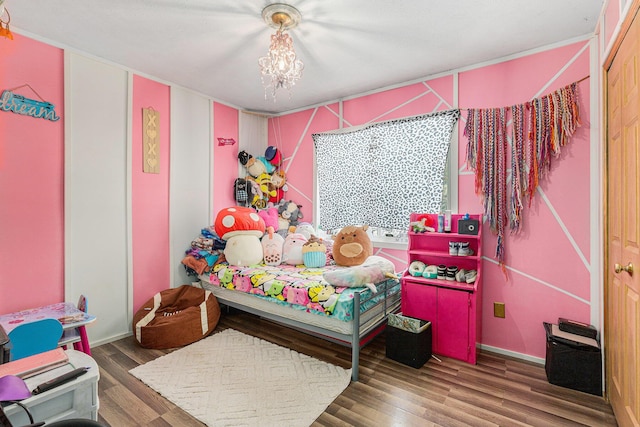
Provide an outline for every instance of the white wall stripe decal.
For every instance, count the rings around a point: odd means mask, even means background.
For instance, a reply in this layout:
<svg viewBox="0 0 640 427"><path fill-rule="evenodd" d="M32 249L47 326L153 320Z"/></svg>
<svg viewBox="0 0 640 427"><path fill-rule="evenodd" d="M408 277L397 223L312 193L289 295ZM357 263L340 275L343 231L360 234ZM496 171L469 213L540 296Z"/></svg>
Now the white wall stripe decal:
<svg viewBox="0 0 640 427"><path fill-rule="evenodd" d="M538 186L537 191L547 206L560 227L563 231L569 241L578 255L589 272L591 271L590 265L583 253L578 246L576 242L557 212L547 197L543 190Z"/></svg>
<svg viewBox="0 0 640 427"><path fill-rule="evenodd" d="M558 71L532 98L533 99L540 97L544 93L545 93L551 84L561 76L569 67L571 65L575 62L590 45L588 40L583 47Z"/></svg>
<svg viewBox="0 0 640 427"><path fill-rule="evenodd" d="M295 156L304 140L304 136L307 134L308 130L316 115L318 111L317 106L313 111L313 112L308 121L302 133L299 138L293 153L290 157L290 163L286 166L285 171L288 174L289 170L295 159Z"/></svg>
<svg viewBox="0 0 640 427"><path fill-rule="evenodd" d="M365 124L369 124L374 123L378 121L382 118L399 109L421 98L430 93L432 92L429 90L418 95L390 109L376 117L366 122Z"/></svg>
<svg viewBox="0 0 640 427"><path fill-rule="evenodd" d="M425 81L421 83L428 88L429 88L430 91L434 93L434 94L440 101L446 105L448 109L452 109L454 107L450 104L441 96L430 86L429 87L428 83Z"/></svg>
<svg viewBox="0 0 640 427"><path fill-rule="evenodd" d="M506 269L518 274L531 280L541 284L560 293L562 293L578 301L587 305L591 305L589 301L584 299L565 290L535 277L514 268L507 265L504 265ZM488 261L496 265L499 265L497 261L491 258L485 256L481 256L483 260Z"/></svg>

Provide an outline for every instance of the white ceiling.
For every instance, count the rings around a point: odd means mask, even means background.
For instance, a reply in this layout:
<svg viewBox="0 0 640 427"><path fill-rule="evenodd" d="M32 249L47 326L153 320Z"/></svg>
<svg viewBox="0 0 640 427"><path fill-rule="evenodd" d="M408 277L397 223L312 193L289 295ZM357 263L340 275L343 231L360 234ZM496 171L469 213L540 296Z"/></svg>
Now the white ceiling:
<svg viewBox="0 0 640 427"><path fill-rule="evenodd" d="M301 23L291 31L295 50L305 65L302 77L294 87L290 99L286 91L279 91L276 102L265 100L257 63L258 56L265 56L273 29L267 26L261 17L262 8L276 1L264 0L4 0L11 15L11 27L14 32L39 39L61 47L69 47L121 65L143 74L188 88L241 109L274 113L289 111L414 80L594 33L604 0L291 0L287 3L297 8L302 16Z"/></svg>

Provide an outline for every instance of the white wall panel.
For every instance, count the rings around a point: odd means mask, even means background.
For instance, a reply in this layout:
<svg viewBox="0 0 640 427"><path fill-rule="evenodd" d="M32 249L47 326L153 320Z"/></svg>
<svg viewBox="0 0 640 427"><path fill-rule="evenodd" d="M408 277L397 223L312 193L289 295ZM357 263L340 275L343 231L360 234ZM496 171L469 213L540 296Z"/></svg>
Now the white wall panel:
<svg viewBox="0 0 640 427"><path fill-rule="evenodd" d="M75 302L80 294L87 296L89 312L97 316L97 321L86 329L92 344L104 342L129 332L131 319L131 303L129 299L128 266L127 191L128 161L127 157L128 73L118 68L66 51L65 58L65 300Z"/></svg>
<svg viewBox="0 0 640 427"><path fill-rule="evenodd" d="M180 88L171 87L171 147L170 176L170 226L171 266L172 288L194 281L186 275L181 262L192 240L197 237L201 229L214 223L211 215L212 197L212 188L210 171L212 167L211 124L213 119L210 100L194 93Z"/></svg>
<svg viewBox="0 0 640 427"><path fill-rule="evenodd" d="M268 143L268 121L267 117L260 115L251 113L239 112L239 134L238 151L245 151L255 157L264 156ZM238 162L238 176L246 176L247 172L243 165Z"/></svg>

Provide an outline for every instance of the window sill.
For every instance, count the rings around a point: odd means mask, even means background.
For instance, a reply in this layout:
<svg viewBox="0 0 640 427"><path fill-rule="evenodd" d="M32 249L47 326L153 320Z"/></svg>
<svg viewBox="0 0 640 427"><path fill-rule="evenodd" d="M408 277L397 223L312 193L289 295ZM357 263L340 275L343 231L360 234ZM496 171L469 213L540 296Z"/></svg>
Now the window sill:
<svg viewBox="0 0 640 427"><path fill-rule="evenodd" d="M406 251L408 247L408 241L398 241L393 237L387 237L389 238L381 237L377 237L375 238L371 238L372 243L374 248L382 248L387 249L402 250Z"/></svg>

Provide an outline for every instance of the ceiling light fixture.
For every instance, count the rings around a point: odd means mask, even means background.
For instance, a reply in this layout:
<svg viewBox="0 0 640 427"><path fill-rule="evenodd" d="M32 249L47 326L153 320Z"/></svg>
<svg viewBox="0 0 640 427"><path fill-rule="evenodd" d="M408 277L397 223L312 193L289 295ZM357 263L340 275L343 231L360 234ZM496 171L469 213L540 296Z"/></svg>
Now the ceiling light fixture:
<svg viewBox="0 0 640 427"><path fill-rule="evenodd" d="M269 26L278 30L271 37L271 42L267 56L260 57L258 61L260 68L262 83L265 89L265 99L267 99L269 91L275 103L277 90L284 87L291 97L291 89L301 76L304 65L302 61L296 58L296 54L293 48L293 40L285 31L296 27L302 18L299 11L293 7L285 4L275 3L265 7L262 12L262 17Z"/></svg>
<svg viewBox="0 0 640 427"><path fill-rule="evenodd" d="M11 18L8 9L5 8L4 5L5 0L0 0L0 37L4 37L13 40L13 35L10 30L9 25ZM4 19L6 14L6 20Z"/></svg>

